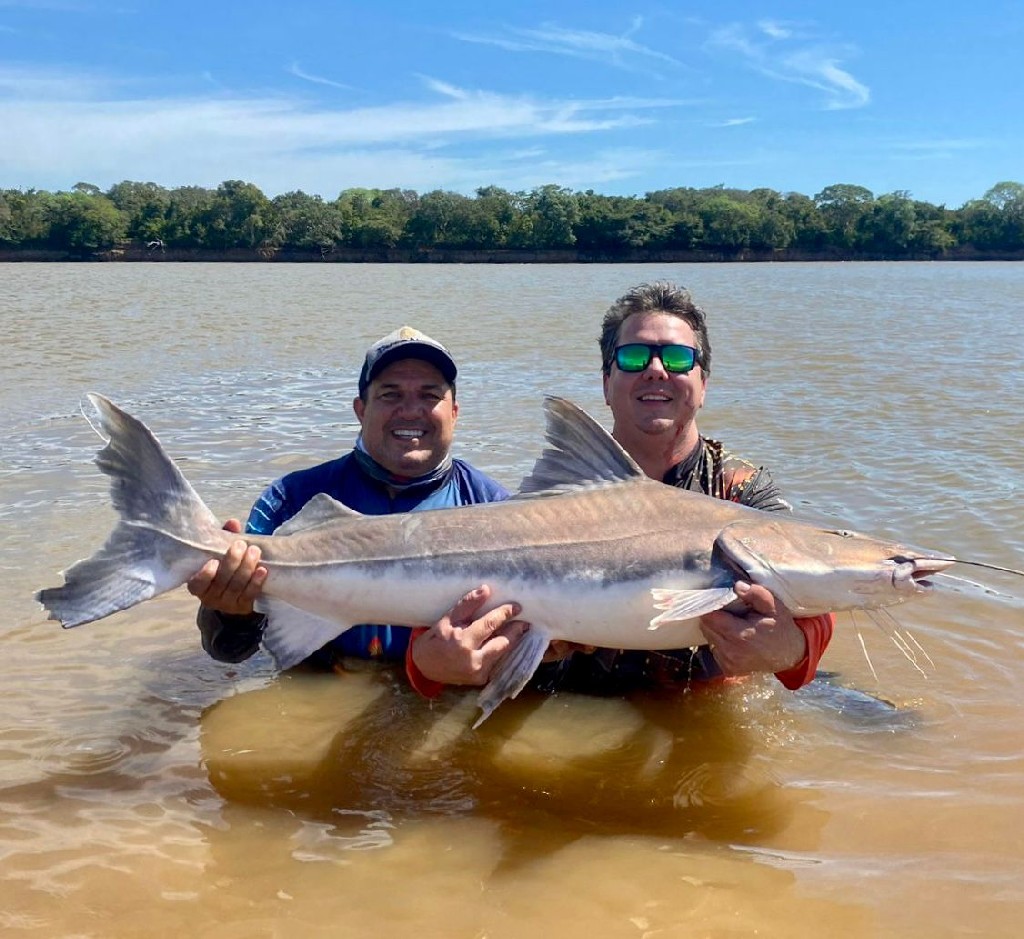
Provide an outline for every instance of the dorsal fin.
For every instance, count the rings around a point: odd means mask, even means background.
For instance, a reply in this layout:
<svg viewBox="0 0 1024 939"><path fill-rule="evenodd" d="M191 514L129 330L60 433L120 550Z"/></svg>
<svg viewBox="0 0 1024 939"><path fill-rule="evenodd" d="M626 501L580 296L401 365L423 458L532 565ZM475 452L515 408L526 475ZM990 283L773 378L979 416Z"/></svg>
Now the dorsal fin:
<svg viewBox="0 0 1024 939"><path fill-rule="evenodd" d="M318 493L294 516L275 530L274 535L292 535L342 519L355 520L363 518L362 514L346 506L325 493Z"/></svg>
<svg viewBox="0 0 1024 939"><path fill-rule="evenodd" d="M554 492L647 478L641 468L598 422L579 406L564 398L549 396L544 401L546 420L545 438L549 444L520 485L519 494Z"/></svg>

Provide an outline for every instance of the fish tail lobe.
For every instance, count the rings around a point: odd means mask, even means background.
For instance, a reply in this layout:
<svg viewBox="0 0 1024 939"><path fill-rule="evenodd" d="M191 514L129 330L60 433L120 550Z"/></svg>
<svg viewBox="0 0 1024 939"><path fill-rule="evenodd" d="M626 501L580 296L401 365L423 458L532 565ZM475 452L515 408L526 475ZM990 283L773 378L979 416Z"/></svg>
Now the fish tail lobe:
<svg viewBox="0 0 1024 939"><path fill-rule="evenodd" d="M208 558L223 554L226 539L216 519L146 425L98 394L88 395L99 419L98 431L109 440L96 457L97 467L111 479L111 502L121 518L101 549L89 558L77 562L64 572L64 586L39 590L35 596L52 618L68 628L97 620L184 584Z"/></svg>

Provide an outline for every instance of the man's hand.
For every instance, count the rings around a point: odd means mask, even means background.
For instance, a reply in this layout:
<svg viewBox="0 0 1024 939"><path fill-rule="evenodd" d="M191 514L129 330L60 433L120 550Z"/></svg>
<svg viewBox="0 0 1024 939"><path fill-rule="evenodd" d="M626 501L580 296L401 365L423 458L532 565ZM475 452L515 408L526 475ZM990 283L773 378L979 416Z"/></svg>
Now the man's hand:
<svg viewBox="0 0 1024 939"><path fill-rule="evenodd" d="M494 668L503 655L516 644L529 627L527 623L513 619L522 609L517 603L505 603L476 618L491 596L491 589L484 584L462 597L453 608L427 631L416 638L411 651L413 663L423 676L433 681L451 684L482 686L487 683Z"/></svg>
<svg viewBox="0 0 1024 939"><path fill-rule="evenodd" d="M259 564L261 553L258 547L249 545L242 539L232 544L223 559L210 559L187 583L188 591L200 600L203 607L228 614L252 614L254 602L261 592L268 573L267 569ZM235 533L242 533L241 523L236 519L229 519L224 526L224 530Z"/></svg>
<svg viewBox="0 0 1024 939"><path fill-rule="evenodd" d="M701 630L709 643L713 656L725 675L737 676L759 672L779 673L798 665L807 654L807 643L803 632L795 623L791 614L765 587L738 582L735 586L736 593L749 609L748 613L739 616L720 610L701 618Z"/></svg>

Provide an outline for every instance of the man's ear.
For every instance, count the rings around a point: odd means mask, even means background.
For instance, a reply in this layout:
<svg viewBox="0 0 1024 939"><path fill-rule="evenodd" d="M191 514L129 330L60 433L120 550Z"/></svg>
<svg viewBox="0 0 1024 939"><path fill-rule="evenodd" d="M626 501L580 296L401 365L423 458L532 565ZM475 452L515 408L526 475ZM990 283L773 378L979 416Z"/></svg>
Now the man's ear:
<svg viewBox="0 0 1024 939"><path fill-rule="evenodd" d="M353 399L353 410L361 426L362 425L365 409L365 402L358 396Z"/></svg>

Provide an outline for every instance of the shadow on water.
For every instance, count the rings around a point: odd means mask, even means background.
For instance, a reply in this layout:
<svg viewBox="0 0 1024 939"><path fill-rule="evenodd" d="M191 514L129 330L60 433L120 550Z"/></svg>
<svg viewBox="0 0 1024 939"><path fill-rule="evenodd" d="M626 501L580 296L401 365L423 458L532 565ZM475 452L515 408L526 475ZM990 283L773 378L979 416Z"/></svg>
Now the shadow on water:
<svg viewBox="0 0 1024 939"><path fill-rule="evenodd" d="M237 694L206 709L201 717L201 751L211 785L230 803L291 812L307 820L329 824L355 847L384 846L405 819L442 815L484 818L498 824L503 836L502 868L524 864L586 835L635 835L674 838L696 835L718 843L762 844L787 825L794 808L812 798L802 790L781 786L760 754L772 717L750 719L749 698L737 687L647 694L631 699L529 693L505 704L478 730L470 729L476 714L475 693L450 691L428 706L391 670L362 664L357 672L338 675L286 674L269 687Z"/></svg>
<svg viewBox="0 0 1024 939"><path fill-rule="evenodd" d="M860 690L847 684L840 672L819 671L811 683L802 688L794 698L799 707L812 710L840 730L858 733L872 733L880 731L910 731L920 726L924 718L918 710L894 702L883 697Z"/></svg>

